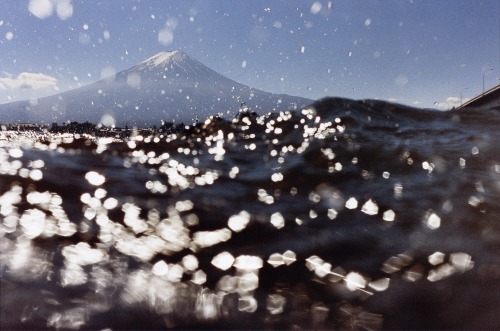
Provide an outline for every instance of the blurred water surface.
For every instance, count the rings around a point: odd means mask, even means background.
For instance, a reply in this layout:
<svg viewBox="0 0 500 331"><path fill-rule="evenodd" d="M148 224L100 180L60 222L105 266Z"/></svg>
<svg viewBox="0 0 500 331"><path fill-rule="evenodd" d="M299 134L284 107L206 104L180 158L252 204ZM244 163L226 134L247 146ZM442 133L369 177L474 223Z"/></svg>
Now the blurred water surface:
<svg viewBox="0 0 500 331"><path fill-rule="evenodd" d="M235 119L212 118L177 133L116 139L77 135L0 132L0 198L1 328L6 329L330 329L357 330L400 329L500 329L500 179L500 112L494 109L466 110L445 113L408 108L380 101L354 101L334 98L322 100L301 111L258 115L243 112Z"/></svg>

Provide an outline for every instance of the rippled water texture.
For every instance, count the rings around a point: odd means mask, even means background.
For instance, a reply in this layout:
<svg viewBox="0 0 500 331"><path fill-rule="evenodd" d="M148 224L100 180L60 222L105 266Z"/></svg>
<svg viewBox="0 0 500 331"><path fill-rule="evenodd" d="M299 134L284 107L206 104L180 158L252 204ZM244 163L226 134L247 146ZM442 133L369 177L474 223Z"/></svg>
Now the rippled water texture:
<svg viewBox="0 0 500 331"><path fill-rule="evenodd" d="M325 99L302 111L244 117L232 121L215 118L176 134L149 136L136 135L126 140L82 136L0 132L0 173L1 329L207 329L297 329L312 328L358 330L397 329L500 329L500 114L498 110L468 110L444 113L407 108L383 102L357 102L341 99Z"/></svg>

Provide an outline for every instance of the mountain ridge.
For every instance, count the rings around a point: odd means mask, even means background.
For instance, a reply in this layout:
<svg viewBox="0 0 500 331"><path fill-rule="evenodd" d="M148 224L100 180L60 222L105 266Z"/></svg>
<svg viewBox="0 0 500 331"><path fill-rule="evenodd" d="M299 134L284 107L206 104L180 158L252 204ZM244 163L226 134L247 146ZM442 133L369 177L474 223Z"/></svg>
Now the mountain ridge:
<svg viewBox="0 0 500 331"><path fill-rule="evenodd" d="M165 51L156 54L133 66L114 75L82 87L33 101L21 101L0 105L0 123L39 122L45 123L73 121L100 123L103 118L113 119L111 124L122 125L126 124L139 126L158 125L161 121L176 122L189 122L196 118L201 119L222 113L226 116L233 116L238 112L241 102L245 102L249 107L258 112L270 112L297 109L313 102L309 99L281 94L274 94L250 87L235 81L220 74L180 51Z"/></svg>

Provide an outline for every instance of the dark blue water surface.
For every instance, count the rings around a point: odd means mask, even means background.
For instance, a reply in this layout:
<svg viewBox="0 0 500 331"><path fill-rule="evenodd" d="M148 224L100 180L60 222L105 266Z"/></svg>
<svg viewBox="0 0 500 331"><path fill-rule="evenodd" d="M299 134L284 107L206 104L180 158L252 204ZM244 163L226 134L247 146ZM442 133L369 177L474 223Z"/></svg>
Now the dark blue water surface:
<svg viewBox="0 0 500 331"><path fill-rule="evenodd" d="M383 102L324 99L301 111L224 119L213 118L175 133L149 136L137 134L125 139L98 138L88 135L0 132L0 197L1 329L107 329L331 329L356 330L403 329L500 329L500 111L493 109L440 112L414 109Z"/></svg>

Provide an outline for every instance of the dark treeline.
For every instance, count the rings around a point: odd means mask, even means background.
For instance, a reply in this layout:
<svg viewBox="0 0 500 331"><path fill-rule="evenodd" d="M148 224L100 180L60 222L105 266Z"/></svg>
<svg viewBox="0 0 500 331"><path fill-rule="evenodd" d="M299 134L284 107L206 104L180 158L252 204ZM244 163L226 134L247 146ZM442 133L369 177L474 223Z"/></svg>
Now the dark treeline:
<svg viewBox="0 0 500 331"><path fill-rule="evenodd" d="M84 134L88 134L98 136L112 136L127 137L134 133L138 133L142 134L147 133L177 133L183 131L186 127L184 123L177 124L169 122L163 122L160 127L154 126L150 128L139 128L135 127L131 128L127 125L123 128L119 127L113 127L105 126L100 124L98 125L88 122L81 123L74 121L61 124L54 122L51 126L45 125L40 125L29 123L7 124L0 124L0 130L5 131L30 132L51 133L61 133Z"/></svg>

